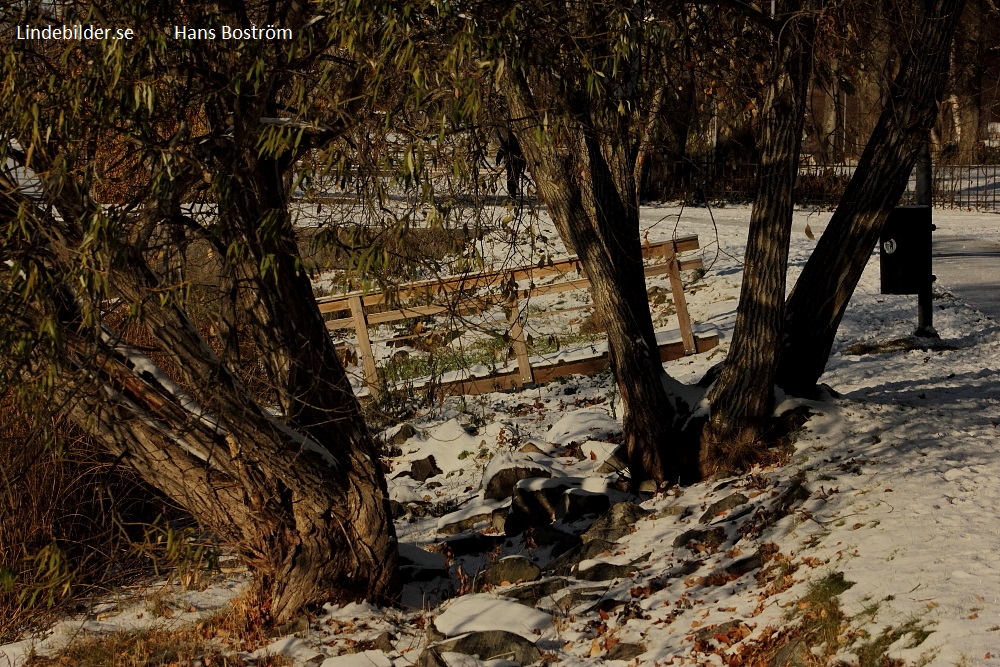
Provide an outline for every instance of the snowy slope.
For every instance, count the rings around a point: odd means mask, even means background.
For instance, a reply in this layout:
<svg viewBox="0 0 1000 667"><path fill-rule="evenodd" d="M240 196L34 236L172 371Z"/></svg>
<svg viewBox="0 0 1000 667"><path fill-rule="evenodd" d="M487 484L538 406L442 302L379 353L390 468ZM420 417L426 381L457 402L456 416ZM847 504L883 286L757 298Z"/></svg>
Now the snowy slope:
<svg viewBox="0 0 1000 667"><path fill-rule="evenodd" d="M805 406L813 414L799 433L789 463L740 478L699 484L643 500L647 515L609 549L580 563L576 577L593 567L619 567L622 575L592 583L575 606L555 593L520 611L504 597L516 589L505 585L471 596L473 579L505 554L521 554L545 567L552 549L523 538L493 540L497 548L477 555L440 554L441 527L456 520L486 517L458 536L495 536L489 517L503 503L483 498L482 483L507 461L529 460L555 478L594 479L577 485L583 491L613 483L616 474L597 473L602 457L612 450L621 413L609 375L573 378L547 386L468 399L451 399L411 421L418 433L401 444L389 481L393 498L427 511L406 513L396 524L405 554L420 567L447 569L448 577L409 585L402 609L382 609L363 604L326 608L294 642L282 638L269 649L326 665L412 665L429 641L428 626L446 634L468 629L512 629L567 666L605 664L617 645L637 646L642 651L614 664L733 664L754 643L762 645L789 623L811 583L837 572L853 585L838 596L849 625L844 636L861 631L873 639L889 627L920 628L894 640L886 654L907 664L1000 665L1000 525L994 515L1000 500L1000 325L950 293L945 279L936 285L935 324L946 345L934 350L894 349L880 344L907 337L915 326L915 298L878 294L878 258L874 255L848 310L823 382L838 394L819 401L786 400L779 410ZM749 211L746 207L713 208L644 207L643 220L650 241L697 232L709 271L687 291L693 321L717 326L723 335L719 350L665 364L669 374L692 383L722 357L733 325ZM950 211L936 216L940 233L996 239L1000 216ZM18 665L31 645L42 652L57 648L68 627L107 630L113 618L67 621L55 636L0 648L0 664ZM815 243L804 232L807 223L818 239L830 214L801 212L796 216L790 280L794 280ZM680 534L691 530L718 529L719 547L674 546ZM433 454L441 473L421 483L403 475L412 461ZM738 507L702 524L699 519L715 502L739 495L745 499ZM854 664L865 634L838 648L838 659ZM476 665L488 663L447 653L450 664ZM116 617L130 627L139 621L127 606ZM537 232L554 240L550 223L540 220ZM584 443L585 458L572 455Z"/></svg>

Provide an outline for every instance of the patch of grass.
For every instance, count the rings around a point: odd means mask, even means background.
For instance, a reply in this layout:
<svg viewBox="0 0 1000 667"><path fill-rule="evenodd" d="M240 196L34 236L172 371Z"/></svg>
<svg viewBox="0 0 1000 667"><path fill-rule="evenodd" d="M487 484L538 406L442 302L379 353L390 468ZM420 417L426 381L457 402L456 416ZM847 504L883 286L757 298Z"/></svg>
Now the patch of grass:
<svg viewBox="0 0 1000 667"><path fill-rule="evenodd" d="M229 651L220 643L208 640L195 629L178 631L152 630L123 631L107 634L83 636L72 642L56 656L33 656L25 663L25 667L119 667L214 666L242 667L248 664L233 652ZM253 661L254 667L286 667L292 663L289 659L281 656L267 656Z"/></svg>
<svg viewBox="0 0 1000 667"><path fill-rule="evenodd" d="M846 580L841 572L834 572L810 584L808 592L793 609L791 616L800 615L803 628L812 646L824 645L829 648L836 646L846 619L841 609L838 596L852 587L854 583Z"/></svg>
<svg viewBox="0 0 1000 667"><path fill-rule="evenodd" d="M915 648L921 645L931 634L917 619L911 619L897 628L889 627L884 630L876 637L864 640L857 652L860 667L883 667L896 663L887 657L886 652L890 646L906 635L911 635L904 647L908 649Z"/></svg>
<svg viewBox="0 0 1000 667"><path fill-rule="evenodd" d="M398 354L386 363L382 372L385 382L389 384L398 384L426 377L437 377L449 372L465 369L479 365L494 368L505 365L514 358L511 341L501 336L491 336L459 349L448 346L436 347L427 353ZM572 334L563 336L541 336L537 338L530 337L527 344L529 355L540 355L555 352L568 346L593 342L597 339L593 336Z"/></svg>

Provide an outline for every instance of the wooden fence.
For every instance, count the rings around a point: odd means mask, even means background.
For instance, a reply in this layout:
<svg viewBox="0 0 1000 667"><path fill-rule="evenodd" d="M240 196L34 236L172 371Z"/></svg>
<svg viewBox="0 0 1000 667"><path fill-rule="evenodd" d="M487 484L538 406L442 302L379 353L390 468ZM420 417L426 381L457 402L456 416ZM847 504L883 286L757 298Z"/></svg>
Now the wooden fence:
<svg viewBox="0 0 1000 667"><path fill-rule="evenodd" d="M335 316L326 322L329 330L353 329L356 336L358 356L370 395L377 395L381 382L371 343L400 341L414 336L403 336L374 340L369 336L369 328L400 320L441 315L470 315L501 304L507 313L507 333L517 361L517 369L481 377L465 377L437 383L439 394L476 394L545 382L573 373L595 373L608 366L607 353L563 362L532 365L525 330L528 313L519 306L521 302L538 296L590 288L578 258L572 256L543 264L464 274L443 279L406 283L393 294L360 291L317 298L320 312ZM703 268L701 258L681 259L678 254L699 249L697 235L644 245L643 258L656 261L645 266L645 276L667 275L678 321L680 340L659 345L661 360L666 361L709 350L718 344L718 334L695 334L688 311L680 275L682 271ZM535 280L555 274L565 276L575 272L581 277L536 285ZM530 287L518 289L517 282L528 279Z"/></svg>

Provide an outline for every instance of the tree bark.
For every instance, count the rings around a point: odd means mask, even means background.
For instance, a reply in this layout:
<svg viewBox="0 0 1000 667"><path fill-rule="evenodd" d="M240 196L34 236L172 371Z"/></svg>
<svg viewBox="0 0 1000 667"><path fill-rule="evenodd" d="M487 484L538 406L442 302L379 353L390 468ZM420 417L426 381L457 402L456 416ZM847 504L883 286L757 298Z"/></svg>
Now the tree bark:
<svg viewBox="0 0 1000 667"><path fill-rule="evenodd" d="M171 3L127 3L105 9L113 14L169 25L213 17L249 28L249 11L260 23L290 29L293 40L245 42L237 58L230 50L177 45L166 53L154 35L114 43L80 43L66 53L26 41L3 61L5 109L0 116L0 144L21 170L1 165L0 207L4 251L21 242L26 265L45 276L43 283L24 281L15 304L7 285L23 280L18 270L0 261L6 287L0 301L0 332L8 323L37 348L31 369L71 417L245 557L255 576L254 586L269 620L282 624L309 604L348 599L393 600L398 592L396 543L378 453L316 306L289 215L289 187L296 162L311 151L335 145L382 88L378 80L391 59L385 10L361 5L325 13L300 0L278 0L253 7L238 1L219 7ZM202 332L210 323L194 320L198 311L176 267L155 258L149 239L211 243L216 254L203 259L209 273L196 289L225 302L226 312L216 312L230 329L225 352L217 355ZM128 176L128 195L109 208L95 203L94 192L107 186L107 164L117 160L86 147L119 146L136 170ZM264 398L239 380L239 339L254 341L253 362L265 369L273 386ZM180 202L200 201L200 211L183 216ZM118 304L116 317L108 317L108 303ZM125 317L127 336L114 326ZM21 188L31 178L30 197Z"/></svg>
<svg viewBox="0 0 1000 667"><path fill-rule="evenodd" d="M142 343L171 360L165 367L137 350L105 322L87 324L102 307L75 287L71 277L85 237L79 220L93 220L99 209L71 184L55 195L42 194L64 214L58 219L11 187L3 190L12 205L3 207L28 237L25 250L43 270L51 293L28 304L17 321L27 336L52 321L65 348L59 358L35 358L39 364L56 370L55 404L149 482L177 502L244 557L255 576L253 593L267 621L284 624L306 607L329 601L368 599L388 603L398 596L397 547L378 455L303 275L257 276L271 322L278 323L277 307L296 314L283 320L268 357L283 360L285 415L273 417L202 337L170 292L134 247L120 246L105 274L113 296L141 312L138 321L147 334ZM288 249L280 265L300 266Z"/></svg>
<svg viewBox="0 0 1000 667"><path fill-rule="evenodd" d="M778 47L766 100L761 138L761 162L744 263L744 272L736 323L731 345L720 376L708 395L712 413L702 436L701 475L706 476L722 471L745 469L760 455L759 441L766 430L773 407L773 385L780 348L784 309L787 262L793 211L792 192L796 181L812 64L812 49L816 26L815 12L821 2L808 0L795 8L778 34Z"/></svg>
<svg viewBox="0 0 1000 667"><path fill-rule="evenodd" d="M918 34L906 54L887 101L850 182L832 218L790 295L786 310L784 339L776 382L787 391L803 395L811 393L824 370L841 320L886 220L904 190L919 148L934 125L948 67L949 46L966 0L933 0L926 11Z"/></svg>
<svg viewBox="0 0 1000 667"><path fill-rule="evenodd" d="M537 131L544 109L535 96L551 94L543 75L530 69L526 73L509 73L504 91L515 119L514 130L521 144L531 177L562 237L576 250L591 286L595 312L607 332L610 364L622 399L625 444L634 485L648 478L660 482L690 481L696 477L695 448L677 435L678 406L664 388L674 382L663 372L648 303L639 234L638 204L634 178L635 152L621 134L612 137L598 129L589 109L577 104L571 117L555 131L555 136L540 136Z"/></svg>

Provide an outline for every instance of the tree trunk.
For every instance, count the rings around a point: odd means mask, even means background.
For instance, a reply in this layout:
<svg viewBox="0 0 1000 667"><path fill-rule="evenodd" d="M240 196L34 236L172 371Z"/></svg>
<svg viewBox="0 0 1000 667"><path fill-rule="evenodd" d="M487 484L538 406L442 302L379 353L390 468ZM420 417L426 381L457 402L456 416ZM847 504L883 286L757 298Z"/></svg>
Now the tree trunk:
<svg viewBox="0 0 1000 667"><path fill-rule="evenodd" d="M812 62L812 45L816 27L815 12L817 2L801 4L779 31L780 42L765 106L761 142L761 162L744 263L744 274L732 343L720 376L708 395L711 406L711 416L703 434L701 473L706 476L722 471L746 469L759 454L758 442L766 429L773 407L773 386L781 340L788 255L793 209L792 192L796 180Z"/></svg>
<svg viewBox="0 0 1000 667"><path fill-rule="evenodd" d="M283 423L258 406L238 379L213 355L181 312L147 306L143 322L163 349L198 376L212 367L212 385L199 383L199 391L188 394L135 349L107 337L100 341L81 339L74 351L79 370L64 377L68 413L153 485L178 502L244 557L255 576L254 586L269 621L285 623L306 607L328 601L368 599L387 603L397 596L396 547L383 474L378 468L377 452L353 401L335 402L340 397L327 387L317 387L299 400L330 404L324 422L303 426L288 418ZM340 367L316 368L318 377L344 377ZM89 386L77 394L83 379Z"/></svg>
<svg viewBox="0 0 1000 667"><path fill-rule="evenodd" d="M918 35L906 54L887 101L850 182L831 220L790 295L786 311L784 339L776 383L791 393L806 394L812 392L828 360L839 324L889 214L904 190L918 150L934 124L948 66L949 45L966 0L934 0L925 15Z"/></svg>
<svg viewBox="0 0 1000 667"><path fill-rule="evenodd" d="M562 237L576 250L591 286L596 316L607 331L610 364L622 399L625 444L634 485L648 478L660 483L694 479L696 467L693 445L681 443L675 431L678 407L664 388L672 382L662 368L648 303L639 234L638 204L634 178L635 154L621 137L601 136L588 109L575 108L576 113L549 136L540 137L537 131L542 110L533 97L544 85L540 80L528 81L528 75L509 74L505 93L514 118L524 119L514 124L532 179Z"/></svg>
<svg viewBox="0 0 1000 667"><path fill-rule="evenodd" d="M41 299L25 307L19 323L25 332L38 331L43 321L54 322L66 349L61 359L37 358L41 365L54 365L60 380L55 383L56 405L150 483L177 502L244 557L255 576L253 591L267 621L285 623L306 607L329 601L368 599L386 603L398 596L397 549L378 454L311 296L300 279L286 284L286 312L296 312L282 323L282 336L300 346L272 356L288 360L287 369L301 367L307 358L314 362L311 382L304 371L291 372L283 393L292 397L283 419L272 416L206 342L136 249L120 246L106 277L116 298L142 311L138 321L147 332L142 344L169 358L169 364L155 363L107 325L87 325L88 295L75 292L61 276L70 275L84 237L78 219L92 219L85 202L69 198L80 193L69 186L58 195L63 218L56 219L18 193L22 226L33 239L48 237L52 243L32 249L58 297L55 309Z"/></svg>

